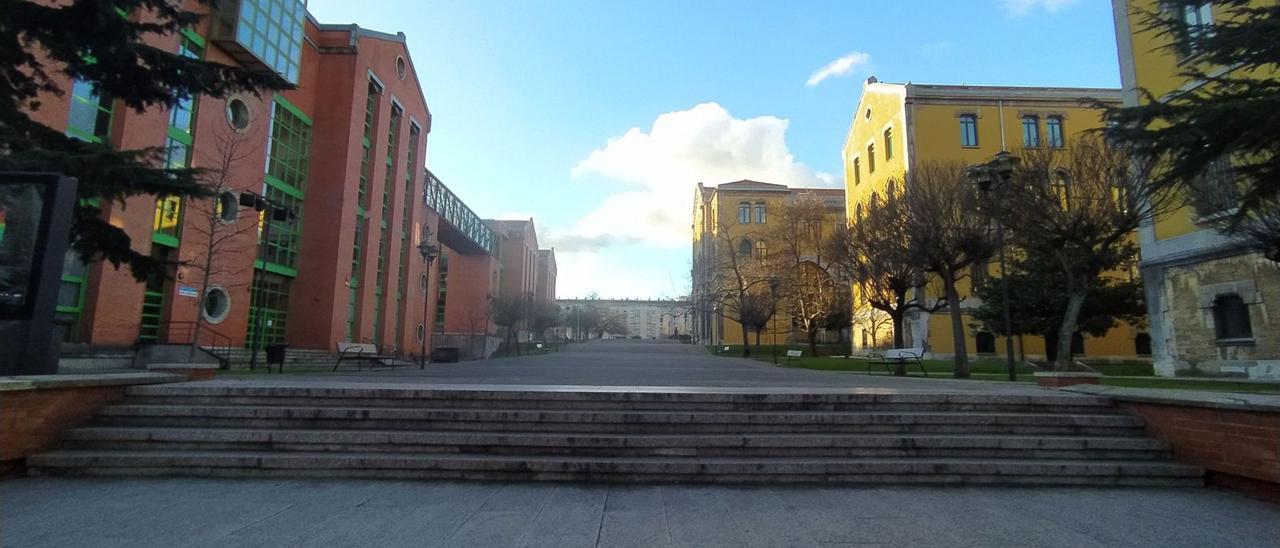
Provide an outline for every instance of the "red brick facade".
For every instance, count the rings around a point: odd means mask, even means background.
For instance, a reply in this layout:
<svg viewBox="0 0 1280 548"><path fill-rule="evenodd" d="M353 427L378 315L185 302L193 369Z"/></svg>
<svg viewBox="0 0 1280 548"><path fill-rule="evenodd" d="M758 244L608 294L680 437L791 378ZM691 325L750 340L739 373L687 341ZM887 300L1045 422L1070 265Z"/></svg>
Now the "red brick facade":
<svg viewBox="0 0 1280 548"><path fill-rule="evenodd" d="M1178 460L1203 467L1208 471L1210 482L1245 488L1280 501L1280 412L1234 410L1155 403L1117 402L1122 409L1143 418L1147 429L1152 435L1172 444L1175 456Z"/></svg>
<svg viewBox="0 0 1280 548"><path fill-rule="evenodd" d="M125 386L100 386L8 391L0 393L0 454L0 472L19 466L22 459L52 446L61 432L84 423L94 416L103 406L123 400Z"/></svg>
<svg viewBox="0 0 1280 548"><path fill-rule="evenodd" d="M431 328L423 316L423 299L435 309L435 294L423 294L420 279L426 269L417 250L424 226L435 232L438 217L423 204L423 174L431 117L403 35L389 35L349 25L324 25L307 16L296 88L279 94L235 95L248 106L248 128L233 130L227 117L229 97L197 97L192 130L191 167L213 167L223 160L220 146L237 141L236 160L226 174L226 191L267 193L264 170L271 149L274 118L284 102L308 122L310 141L304 196L298 209L301 231L292 272L271 271L288 281L287 313L265 322L287 320L279 335L292 347L334 350L337 342L366 340L417 352L420 324L430 345ZM129 272L99 263L89 265L73 341L103 346L129 346L141 340L146 285L134 280ZM182 324L200 319L198 295L205 291L202 265L209 254L206 233L214 202L184 200L179 239L167 249L170 259L183 262L163 285L159 342L185 343ZM213 253L216 263L207 286L224 288L230 297L227 316L208 328L241 347L248 339L258 247L256 212L245 208L235 222L234 234ZM138 113L115 101L110 132L102 140L119 150L164 146L170 130L170 108L155 108ZM129 235L136 252L154 252L155 196L136 196L123 204L102 202L103 215ZM73 82L63 79L64 95L42 94L34 119L60 130L68 127ZM372 127L368 167L363 169L366 103L371 80L379 88ZM211 39L202 48L204 60L233 65L238 63ZM182 38L172 34L148 42L165 51L178 51ZM362 217L357 217L358 190L362 174L367 188ZM210 35L208 18L192 29L201 42ZM353 260L358 221L363 225L359 262ZM390 147L393 108L399 115L394 147ZM416 150L409 152L411 128L416 128ZM201 3L187 1L193 10L205 10ZM355 285L355 307L350 307L351 285ZM436 270L426 273L434 289ZM355 320L347 325L351 309Z"/></svg>

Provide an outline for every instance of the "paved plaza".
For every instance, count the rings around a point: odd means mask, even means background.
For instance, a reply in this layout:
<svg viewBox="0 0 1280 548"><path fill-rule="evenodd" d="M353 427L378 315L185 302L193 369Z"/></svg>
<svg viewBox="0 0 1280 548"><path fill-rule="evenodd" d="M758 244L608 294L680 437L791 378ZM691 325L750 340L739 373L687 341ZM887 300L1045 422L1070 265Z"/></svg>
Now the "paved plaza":
<svg viewBox="0 0 1280 548"><path fill-rule="evenodd" d="M851 389L886 389L905 392L1042 392L1030 385L989 381L906 378L883 375L872 376L847 373L782 367L756 360L711 355L703 347L667 340L642 340L620 339L592 341L562 346L559 352L469 362L428 364L424 370L408 368L355 371L350 365L336 373L272 375L245 375L240 383L293 384L301 382L345 382L465 386L472 385L491 387L498 385L519 386L523 388L564 386L633 389L640 387L671 389L685 388L766 389L770 391L843 391Z"/></svg>
<svg viewBox="0 0 1280 548"><path fill-rule="evenodd" d="M586 546L751 546L1122 547L1274 547L1280 536L1280 506L1212 488L894 487L782 485L736 487L676 484L652 485L434 481L29 477L0 480L0 547L92 547L356 546L563 547ZM551 354L389 371L257 376L209 381L205 384L322 386L475 387L547 390L567 389L754 392L885 392L1044 393L1033 386L997 382L911 379L782 368L750 360L711 356L693 345L630 340L585 343Z"/></svg>
<svg viewBox="0 0 1280 548"><path fill-rule="evenodd" d="M354 547L499 547L682 546L703 548L720 546L801 547L811 546L1062 547L1274 547L1280 536L1280 506L1210 489L934 488L639 486L502 483L145 479L25 478L0 482L0 545L7 547L272 547L297 546Z"/></svg>

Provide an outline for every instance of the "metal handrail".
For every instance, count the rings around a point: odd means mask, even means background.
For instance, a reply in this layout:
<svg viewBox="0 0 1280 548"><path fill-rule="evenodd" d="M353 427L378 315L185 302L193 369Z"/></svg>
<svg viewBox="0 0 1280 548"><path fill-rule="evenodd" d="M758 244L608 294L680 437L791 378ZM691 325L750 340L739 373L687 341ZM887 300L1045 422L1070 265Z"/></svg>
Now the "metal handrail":
<svg viewBox="0 0 1280 548"><path fill-rule="evenodd" d="M231 337L217 331L206 323L199 326L200 340L193 340L198 323L194 321L183 321L179 322L166 322L160 325L161 338L168 344L182 344L189 345L194 343L203 351L218 360L222 369L226 369L230 365L233 346Z"/></svg>

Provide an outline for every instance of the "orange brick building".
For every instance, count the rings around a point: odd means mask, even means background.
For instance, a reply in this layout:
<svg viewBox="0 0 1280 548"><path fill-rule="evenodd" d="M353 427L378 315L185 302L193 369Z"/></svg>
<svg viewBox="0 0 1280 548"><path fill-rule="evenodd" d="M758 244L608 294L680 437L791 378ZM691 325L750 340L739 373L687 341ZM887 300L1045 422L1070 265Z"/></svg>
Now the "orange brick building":
<svg viewBox="0 0 1280 548"><path fill-rule="evenodd" d="M151 41L156 47L207 60L276 72L297 87L285 92L197 98L138 114L108 97L99 97L88 83L65 81L63 97L46 94L34 118L75 137L123 149L164 146L170 165L210 168L208 184L219 193L213 201L139 196L120 203L102 203L103 215L128 233L136 250L178 263L169 276L138 284L128 273L102 264L84 265L71 256L65 264L58 308L69 341L101 346L188 342L197 317L208 322L202 342L245 346L251 340L332 351L340 341L364 341L414 352L433 335L424 313L436 309L438 260L429 272L416 249L425 236L433 241L441 230L438 213L426 205L424 163L431 116L402 33L391 35L350 25L321 25L298 0L246 0L222 4L196 27ZM290 213L277 219L237 204L241 192L259 193Z"/></svg>

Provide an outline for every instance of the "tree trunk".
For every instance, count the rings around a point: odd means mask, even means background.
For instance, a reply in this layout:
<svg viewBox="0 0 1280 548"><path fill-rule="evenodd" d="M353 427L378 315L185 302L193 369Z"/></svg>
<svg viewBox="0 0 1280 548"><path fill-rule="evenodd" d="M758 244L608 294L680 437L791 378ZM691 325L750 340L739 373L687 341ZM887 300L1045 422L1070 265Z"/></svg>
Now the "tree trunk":
<svg viewBox="0 0 1280 548"><path fill-rule="evenodd" d="M817 357L816 341L817 329L815 328L811 328L807 331L807 335L810 351L810 357Z"/></svg>
<svg viewBox="0 0 1280 548"><path fill-rule="evenodd" d="M1070 293L1067 307L1058 331L1057 342L1057 354L1054 364L1054 371L1068 371L1073 361L1072 350L1072 340L1077 328L1077 320L1087 295L1087 290L1078 290Z"/></svg>
<svg viewBox="0 0 1280 548"><path fill-rule="evenodd" d="M743 352L742 354L744 358L750 356L749 334L747 325L743 322L740 322L741 327L742 331L742 342Z"/></svg>
<svg viewBox="0 0 1280 548"><path fill-rule="evenodd" d="M756 340L755 344L757 351L760 349L761 341L761 334L762 328L756 328L755 331Z"/></svg>
<svg viewBox="0 0 1280 548"><path fill-rule="evenodd" d="M954 378L968 378L970 373L967 352L967 346L959 297L954 278L946 275L943 279L945 292L948 302L948 306L953 334L954 358Z"/></svg>
<svg viewBox="0 0 1280 548"><path fill-rule="evenodd" d="M894 348L905 348L904 314L900 311L895 313L890 314L893 330L893 342Z"/></svg>

